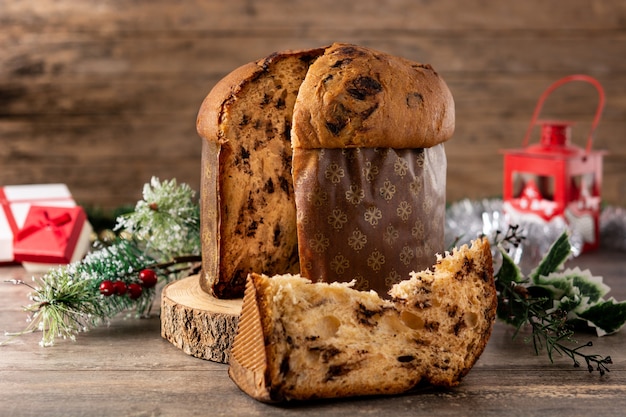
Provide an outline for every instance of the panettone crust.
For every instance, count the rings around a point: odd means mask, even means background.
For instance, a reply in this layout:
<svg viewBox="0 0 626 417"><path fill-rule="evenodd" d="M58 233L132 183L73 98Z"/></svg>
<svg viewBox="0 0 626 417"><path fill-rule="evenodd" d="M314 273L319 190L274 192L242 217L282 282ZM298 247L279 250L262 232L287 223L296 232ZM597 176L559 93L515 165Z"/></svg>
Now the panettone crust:
<svg viewBox="0 0 626 417"><path fill-rule="evenodd" d="M313 283L298 276L280 276L270 277L254 274L249 275L240 328L234 342L229 374L238 386L252 397L264 402L403 393L422 383L445 387L455 387L476 362L486 346L495 320L497 299L490 246L486 239L478 239L469 246L464 246L437 258L434 268L415 274L391 288L391 300L384 300L375 293L355 290L342 283ZM254 367L245 364L252 362L248 356L250 351L263 351L261 365L257 360Z"/></svg>

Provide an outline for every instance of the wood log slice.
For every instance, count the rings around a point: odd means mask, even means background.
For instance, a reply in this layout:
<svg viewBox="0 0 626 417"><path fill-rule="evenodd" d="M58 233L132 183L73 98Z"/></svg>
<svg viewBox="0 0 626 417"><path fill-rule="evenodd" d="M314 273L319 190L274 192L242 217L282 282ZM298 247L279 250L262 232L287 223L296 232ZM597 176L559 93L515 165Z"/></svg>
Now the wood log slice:
<svg viewBox="0 0 626 417"><path fill-rule="evenodd" d="M161 336L189 355L216 362L228 363L230 358L230 350L237 328L242 303L242 299L225 300L216 298L204 292L200 287L198 274L172 282L163 288L161 302Z"/></svg>

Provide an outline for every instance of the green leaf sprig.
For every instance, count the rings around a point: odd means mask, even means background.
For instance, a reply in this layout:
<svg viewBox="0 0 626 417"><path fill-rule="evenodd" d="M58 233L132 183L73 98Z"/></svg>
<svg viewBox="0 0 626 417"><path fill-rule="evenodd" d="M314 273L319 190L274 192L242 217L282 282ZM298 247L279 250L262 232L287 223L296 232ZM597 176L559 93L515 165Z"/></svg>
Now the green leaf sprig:
<svg viewBox="0 0 626 417"><path fill-rule="evenodd" d="M592 342L574 347L569 347L577 342L573 339L575 329L595 329L598 336L618 332L626 322L626 302L617 303L613 298L607 300L603 298L609 290L600 277L593 276L588 270L582 271L578 268L570 269L563 269L564 264L571 254L571 246L567 233L563 233L553 244L545 256L528 276L524 276L518 266L508 254L511 247L519 245L520 239L517 228L510 228L505 235L497 234L495 242L502 256L502 264L496 275L496 286L498 293L498 318L516 327L515 338L524 326L530 326L532 342L537 355L544 349L552 363L556 354L569 357L577 368L584 362L589 372L598 371L602 376L609 370L608 365L612 363L610 356L583 353L582 349L593 346Z"/></svg>
<svg viewBox="0 0 626 417"><path fill-rule="evenodd" d="M144 185L143 192L143 199L137 202L134 211L119 216L114 230L126 231L145 244L145 250L157 257L161 256L166 258L172 255L179 255L200 253L201 248L200 233L200 217L199 206L195 200L195 192L186 183L178 184L175 179L161 181L154 176L150 182Z"/></svg>
<svg viewBox="0 0 626 417"><path fill-rule="evenodd" d="M52 269L39 278L33 278L32 284L19 280L10 280L13 284L27 285L33 290L30 295L31 304L24 308L32 315L25 331L13 335L40 330L42 334L41 346L52 346L57 338L75 340L78 333L108 322L113 317L125 311L142 317L149 313L156 293L155 282L150 285L142 285L141 270L150 269L159 281L164 282L197 272L198 263L200 259L199 208L194 198L194 192L185 184L178 185L175 180L160 182L157 178L153 178L144 188L144 199L138 202L134 211L119 218L116 229L122 232L110 242L98 241L98 246L79 262ZM119 284L124 289L113 294L102 291L102 284L106 281L110 284ZM133 294L129 293L132 286L137 291Z"/></svg>

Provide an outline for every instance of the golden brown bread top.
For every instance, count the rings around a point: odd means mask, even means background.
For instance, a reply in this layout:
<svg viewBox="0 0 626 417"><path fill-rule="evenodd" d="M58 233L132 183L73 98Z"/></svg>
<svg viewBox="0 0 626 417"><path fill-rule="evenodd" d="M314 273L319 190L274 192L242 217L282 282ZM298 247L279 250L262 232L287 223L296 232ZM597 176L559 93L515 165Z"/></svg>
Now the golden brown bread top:
<svg viewBox="0 0 626 417"><path fill-rule="evenodd" d="M256 63L252 62L244 65L231 72L219 81L205 98L199 110L197 117L196 126L198 134L204 139L221 143L223 135L219 131L220 122L222 113L223 105L227 100L235 96L237 92L241 89L242 84L253 78L254 74L261 71L261 67Z"/></svg>
<svg viewBox="0 0 626 417"><path fill-rule="evenodd" d="M455 115L453 98L445 82L430 66L362 47L348 44L334 44L312 64L300 89L295 107L292 131L292 142L295 148L387 147L394 148L419 148L430 147L448 140L453 135Z"/></svg>
<svg viewBox="0 0 626 417"><path fill-rule="evenodd" d="M292 139L294 147L314 148L370 147L415 148L430 147L448 140L454 132L455 120L455 111L453 98L445 82L430 66L360 46L336 43L329 47L301 50L288 50L275 53L265 58L244 65L229 73L216 84L204 100L198 113L196 125L199 135L206 140L224 143L224 130L229 128L222 120L229 101L236 99L238 92L274 61L285 55L298 56L312 60L319 56L311 66L299 92L294 113Z"/></svg>
<svg viewBox="0 0 626 417"><path fill-rule="evenodd" d="M220 143L225 141L225 132L228 128L228 123L222 123L227 109L229 101L237 99L238 94L246 84L253 82L260 73L267 71L271 63L285 56L295 56L311 60L323 53L325 47L319 48L300 50L288 50L277 52L255 62L245 64L229 73L216 84L205 98L198 112L196 123L197 132L203 139Z"/></svg>

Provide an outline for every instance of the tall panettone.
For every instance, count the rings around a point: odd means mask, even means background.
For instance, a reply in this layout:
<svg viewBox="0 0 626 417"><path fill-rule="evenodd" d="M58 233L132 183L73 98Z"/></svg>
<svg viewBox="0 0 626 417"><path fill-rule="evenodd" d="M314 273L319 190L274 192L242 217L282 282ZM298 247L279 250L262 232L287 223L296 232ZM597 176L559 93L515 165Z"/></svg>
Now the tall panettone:
<svg viewBox="0 0 626 417"><path fill-rule="evenodd" d="M244 65L221 80L207 96L198 114L197 127L203 139L201 201L202 257L201 285L204 291L219 298L242 297L247 274L254 272L269 275L299 273L313 281L357 281L357 288L371 288L384 295L392 284L411 271L429 267L432 254L443 251L443 220L445 200L445 155L442 143L451 137L454 129L454 102L446 84L431 67L355 45L334 44L325 48L277 53L257 62Z"/></svg>
<svg viewBox="0 0 626 417"><path fill-rule="evenodd" d="M349 45L337 44L330 47L311 65L298 94L294 111L292 137L294 146L293 171L298 221L298 240L301 275L315 281L356 281L356 288L366 290L373 289L383 296L396 283L413 271L430 267L434 253L443 253L446 176L446 158L442 142L450 138L454 129L454 105L450 91L432 67L373 50Z"/></svg>

